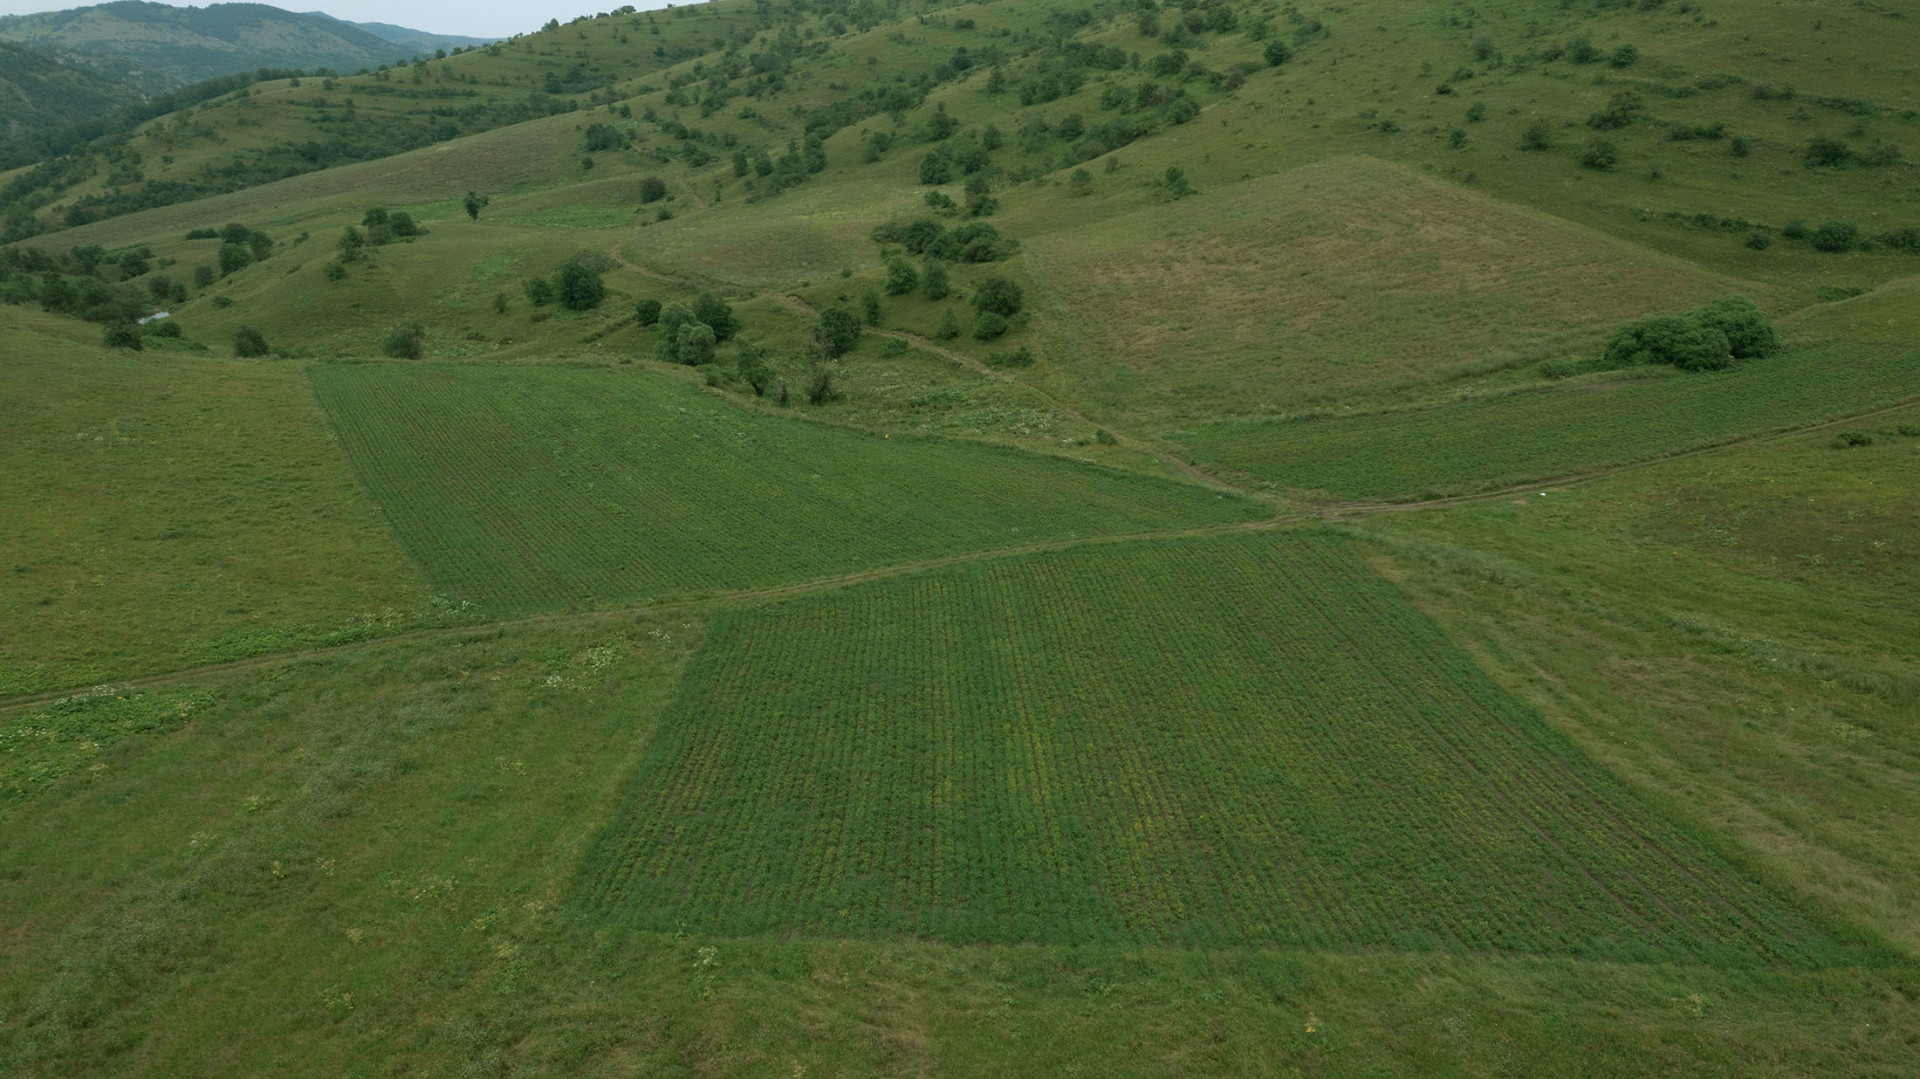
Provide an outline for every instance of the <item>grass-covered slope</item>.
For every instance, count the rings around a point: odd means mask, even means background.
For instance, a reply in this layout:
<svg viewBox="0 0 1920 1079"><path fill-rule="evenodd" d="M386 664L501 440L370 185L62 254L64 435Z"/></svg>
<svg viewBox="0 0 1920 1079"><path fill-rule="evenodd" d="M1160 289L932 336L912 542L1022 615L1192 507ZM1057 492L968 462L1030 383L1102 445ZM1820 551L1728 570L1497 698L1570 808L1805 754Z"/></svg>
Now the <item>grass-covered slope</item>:
<svg viewBox="0 0 1920 1079"><path fill-rule="evenodd" d="M1907 599L1920 579L1913 523L1920 510L1920 406L1837 429L1871 441L1861 446L1827 431L1661 463L1541 497L1534 493L1431 513L1391 515L1365 527L1382 541L1380 561L1490 669L1601 762L1703 826L1736 839L1778 882L1911 948L1920 945L1920 853L1908 822L1919 809L1920 668L1915 662L1920 617Z"/></svg>
<svg viewBox="0 0 1920 1079"><path fill-rule="evenodd" d="M1568 384L1391 412L1210 423L1179 436L1203 461L1286 489L1332 497L1376 499L1445 494L1559 477L1684 451L1747 435L1838 419L1920 395L1920 352L1895 346L1846 344L1798 351L1743 363L1726 372L1687 375L1647 368L1591 376Z"/></svg>
<svg viewBox="0 0 1920 1079"><path fill-rule="evenodd" d="M1488 682L1335 538L1260 535L1046 555L865 587L727 619L713 628L608 830L584 862L581 903L598 919L664 931L683 926L727 934L900 935L955 941L1121 942L1576 954L1619 959L1824 962L1846 954L1813 925L1632 799Z"/></svg>
<svg viewBox="0 0 1920 1079"><path fill-rule="evenodd" d="M310 376L365 486L438 590L495 614L746 589L1035 542L1230 524L1262 517L1269 509L1252 500L1204 488L973 444L886 437L748 412L648 370L383 365L316 365Z"/></svg>
<svg viewBox="0 0 1920 1079"><path fill-rule="evenodd" d="M7 582L0 595L0 694L71 687L312 643L353 639L432 617L427 589L360 494L298 369L239 363L174 352L131 355L75 344L0 323L0 407L6 418L0 456L0 558Z"/></svg>

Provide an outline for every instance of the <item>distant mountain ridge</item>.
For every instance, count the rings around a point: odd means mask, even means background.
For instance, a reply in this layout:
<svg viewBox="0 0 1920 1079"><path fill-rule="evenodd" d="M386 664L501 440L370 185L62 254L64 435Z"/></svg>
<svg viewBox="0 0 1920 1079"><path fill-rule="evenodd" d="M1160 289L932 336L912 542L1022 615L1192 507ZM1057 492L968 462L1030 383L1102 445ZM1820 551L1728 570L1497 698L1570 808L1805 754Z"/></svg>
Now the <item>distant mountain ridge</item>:
<svg viewBox="0 0 1920 1079"><path fill-rule="evenodd" d="M81 120L142 99L140 91L85 70L68 67L46 56L11 43L0 41L0 140L10 140L27 130Z"/></svg>
<svg viewBox="0 0 1920 1079"><path fill-rule="evenodd" d="M487 44L499 39L441 34L378 22L357 22L339 19L324 12L315 11L304 14L341 23L357 28L389 42L418 53L430 53L437 49L464 48Z"/></svg>
<svg viewBox="0 0 1920 1079"><path fill-rule="evenodd" d="M0 39L38 52L69 66L155 94L208 79L259 68L330 68L344 73L394 63L441 46L423 43L451 39L395 27L381 27L402 37L394 40L330 16L296 13L260 4L217 4L203 8L181 8L135 0L121 0L92 7L0 18Z"/></svg>

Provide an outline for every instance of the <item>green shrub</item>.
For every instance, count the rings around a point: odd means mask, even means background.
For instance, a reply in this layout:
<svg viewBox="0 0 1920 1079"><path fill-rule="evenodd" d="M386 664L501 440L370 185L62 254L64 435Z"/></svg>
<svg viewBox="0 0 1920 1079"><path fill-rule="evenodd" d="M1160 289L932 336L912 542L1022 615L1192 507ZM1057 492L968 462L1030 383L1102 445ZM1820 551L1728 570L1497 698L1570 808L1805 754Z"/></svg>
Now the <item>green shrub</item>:
<svg viewBox="0 0 1920 1079"><path fill-rule="evenodd" d="M886 274L884 285L886 293L893 296L903 296L911 293L919 286L919 275L905 258L895 254L886 260Z"/></svg>
<svg viewBox="0 0 1920 1079"><path fill-rule="evenodd" d="M177 320L169 318L150 322L139 328L143 337L151 337L167 339L180 339L183 335L183 329Z"/></svg>
<svg viewBox="0 0 1920 1079"><path fill-rule="evenodd" d="M1098 428L1095 433L1095 441L1102 445L1112 446L1118 444L1118 438L1105 428Z"/></svg>
<svg viewBox="0 0 1920 1079"><path fill-rule="evenodd" d="M999 368L1027 368L1033 365L1035 358L1027 346L1023 346L1012 352L993 352L988 355L986 361L989 366Z"/></svg>
<svg viewBox="0 0 1920 1079"><path fill-rule="evenodd" d="M773 371L766 361L766 350L753 342L743 338L738 341L736 365L739 378L752 389L756 396L764 396L773 379Z"/></svg>
<svg viewBox="0 0 1920 1079"><path fill-rule="evenodd" d="M642 299L636 303L635 317L638 324L643 327L651 327L657 324L660 320L662 309L661 301L654 299Z"/></svg>
<svg viewBox="0 0 1920 1079"><path fill-rule="evenodd" d="M1019 312L1023 304L1023 290L1015 283L1001 276L995 275L987 278L977 287L971 302L977 311L1011 317Z"/></svg>
<svg viewBox="0 0 1920 1079"><path fill-rule="evenodd" d="M924 294L928 300L936 301L946 298L951 292L947 267L941 260L929 258L924 265L921 280Z"/></svg>
<svg viewBox="0 0 1920 1079"><path fill-rule="evenodd" d="M420 359L424 352L425 329L419 322L390 328L382 338L380 344L382 352L390 358L401 359Z"/></svg>
<svg viewBox="0 0 1920 1079"><path fill-rule="evenodd" d="M1859 245L1859 229L1852 224L1841 222L1829 222L1819 226L1810 236L1810 242L1816 250L1828 253L1843 253L1851 250Z"/></svg>
<svg viewBox="0 0 1920 1079"><path fill-rule="evenodd" d="M242 358L260 358L269 355L269 347L263 335L258 331L250 327L242 326L236 331L233 348L234 356Z"/></svg>
<svg viewBox="0 0 1920 1079"><path fill-rule="evenodd" d="M896 358L905 354L910 350L910 346L906 339L890 336L882 347L882 356L888 358Z"/></svg>
<svg viewBox="0 0 1920 1079"><path fill-rule="evenodd" d="M211 286L216 279L216 273L211 266L202 265L195 268L193 272L193 279L195 287L204 288Z"/></svg>
<svg viewBox="0 0 1920 1079"><path fill-rule="evenodd" d="M806 392L809 402L817 406L828 404L840 399L841 395L836 388L832 369L824 364L819 364L810 370Z"/></svg>
<svg viewBox="0 0 1920 1079"><path fill-rule="evenodd" d="M951 307L947 307L943 312L942 317L935 334L936 338L942 340L950 340L956 338L960 335L961 329L955 310Z"/></svg>
<svg viewBox="0 0 1920 1079"><path fill-rule="evenodd" d="M1618 149L1610 140L1595 138L1590 140L1580 159L1580 163L1585 167L1601 171L1611 171L1618 165Z"/></svg>
<svg viewBox="0 0 1920 1079"><path fill-rule="evenodd" d="M1827 137L1816 137L1810 141L1804 153L1804 159L1807 167L1837 167L1845 163L1851 156L1851 151L1843 142Z"/></svg>
<svg viewBox="0 0 1920 1079"><path fill-rule="evenodd" d="M1572 376L1578 371L1574 364L1563 360L1550 360L1540 363L1538 371L1543 378L1554 380L1561 380Z"/></svg>
<svg viewBox="0 0 1920 1079"><path fill-rule="evenodd" d="M923 185L938 185L950 182L953 177L952 163L950 155L939 150L932 150L923 157L919 170L919 182Z"/></svg>
<svg viewBox="0 0 1920 1079"><path fill-rule="evenodd" d="M1688 312L1688 317L1697 324L1718 330L1726 337L1731 357L1738 359L1765 358L1776 354L1783 348L1776 330L1757 307L1744 297L1730 295L1699 306Z"/></svg>
<svg viewBox="0 0 1920 1079"><path fill-rule="evenodd" d="M535 277L524 284L524 292L529 302L537 308L553 302L555 295L555 290L551 282L544 278Z"/></svg>
<svg viewBox="0 0 1920 1079"><path fill-rule="evenodd" d="M1840 449L1870 446L1874 444L1874 439L1867 433L1856 431L1846 431L1836 434L1830 442L1832 448Z"/></svg>
<svg viewBox="0 0 1920 1079"><path fill-rule="evenodd" d="M222 244L218 254L219 272L221 276L226 276L243 269L254 261L251 250L243 244Z"/></svg>
<svg viewBox="0 0 1920 1079"><path fill-rule="evenodd" d="M322 272L325 279L331 282L338 282L344 280L347 275L346 267L342 262L332 261L324 265Z"/></svg>
<svg viewBox="0 0 1920 1079"><path fill-rule="evenodd" d="M1003 336L1010 330L1010 325L1006 318L991 310L980 312L975 321L973 335L976 339L983 341L993 341Z"/></svg>
<svg viewBox="0 0 1920 1079"><path fill-rule="evenodd" d="M108 325L105 329L102 342L104 347L125 349L139 351L144 347L138 327L129 322L119 322Z"/></svg>
<svg viewBox="0 0 1920 1079"><path fill-rule="evenodd" d="M1551 131L1545 121L1535 121L1524 131L1519 148L1524 151L1536 152L1550 150L1552 146Z"/></svg>
<svg viewBox="0 0 1920 1079"><path fill-rule="evenodd" d="M877 290L869 289L864 291L861 298L862 310L865 321L868 326L878 327L882 321L883 313L881 297Z"/></svg>
<svg viewBox="0 0 1920 1079"><path fill-rule="evenodd" d="M656 176L649 176L640 181L640 200L642 205L647 205L659 201L667 195L667 187L664 181Z"/></svg>
<svg viewBox="0 0 1920 1079"><path fill-rule="evenodd" d="M1637 62L1639 58L1638 48L1631 44L1621 44L1608 58L1610 66L1617 68L1623 68L1631 66Z"/></svg>
<svg viewBox="0 0 1920 1079"><path fill-rule="evenodd" d="M1609 343L1602 360L1610 369L1642 364L1665 364L1691 371L1724 369L1737 360L1764 358L1778 353L1782 347L1776 329L1750 301L1738 296L1726 297L1698 306L1681 315L1663 315L1640 319L1622 328Z"/></svg>
<svg viewBox="0 0 1920 1079"><path fill-rule="evenodd" d="M1772 239L1766 233L1754 232L1749 235L1744 242L1747 248L1758 251L1768 250L1772 243Z"/></svg>

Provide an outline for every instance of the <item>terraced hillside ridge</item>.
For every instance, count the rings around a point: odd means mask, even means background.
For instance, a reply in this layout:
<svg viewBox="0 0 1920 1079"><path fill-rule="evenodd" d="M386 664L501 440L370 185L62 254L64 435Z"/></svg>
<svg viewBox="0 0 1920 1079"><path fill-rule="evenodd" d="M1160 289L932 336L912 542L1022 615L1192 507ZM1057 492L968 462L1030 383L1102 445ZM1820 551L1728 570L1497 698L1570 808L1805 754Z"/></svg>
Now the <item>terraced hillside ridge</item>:
<svg viewBox="0 0 1920 1079"><path fill-rule="evenodd" d="M1656 378L1653 371L1606 372L1560 386L1387 413L1305 416L1293 419L1215 422L1179 437L1204 461L1293 490L1347 498L1377 499L1451 493L1575 475L1593 469L1659 457L1743 436L1844 418L1920 395L1920 352L1895 346L1846 344L1791 352L1709 375Z"/></svg>
<svg viewBox="0 0 1920 1079"><path fill-rule="evenodd" d="M1270 511L1258 502L1209 489L988 447L857 433L746 412L649 372L515 367L431 367L368 364L312 367L309 374L367 489L438 590L496 614L746 589L967 552L1064 539L1212 526L1254 520Z"/></svg>
<svg viewBox="0 0 1920 1079"><path fill-rule="evenodd" d="M1166 943L1203 947L1261 945L1553 953L1621 959L1824 962L1844 954L1827 935L1624 792L1485 678L1335 538L1291 533L1050 554L876 585L727 618L713 628L611 826L583 863L580 904L600 920L663 930L684 924L713 932L926 937L957 942Z"/></svg>

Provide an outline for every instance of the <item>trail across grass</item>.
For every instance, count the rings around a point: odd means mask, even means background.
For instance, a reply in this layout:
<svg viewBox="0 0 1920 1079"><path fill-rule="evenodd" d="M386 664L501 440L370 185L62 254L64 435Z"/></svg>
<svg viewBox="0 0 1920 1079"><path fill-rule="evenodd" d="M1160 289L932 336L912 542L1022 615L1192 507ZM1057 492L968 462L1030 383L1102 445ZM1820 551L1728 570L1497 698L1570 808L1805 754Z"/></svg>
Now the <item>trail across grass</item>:
<svg viewBox="0 0 1920 1079"><path fill-rule="evenodd" d="M633 370L370 365L314 367L311 377L366 486L440 591L476 603L492 615L763 586L1036 541L1214 525L1256 519L1267 511L1260 503L1214 491L986 445L870 435L744 411L660 376Z"/></svg>
<svg viewBox="0 0 1920 1079"><path fill-rule="evenodd" d="M912 935L953 941L1138 942L1555 953L1615 958L1824 961L1846 953L1823 932L1627 795L1503 692L1333 536L1286 533L1116 546L984 563L729 617L715 625L610 827L584 862L579 903L609 924L741 934Z"/></svg>
<svg viewBox="0 0 1920 1079"><path fill-rule="evenodd" d="M1347 498L1387 499L1487 489L1668 455L1747 435L1849 415L1920 393L1920 351L1883 346L1835 345L1743 364L1729 371L1596 384L1582 383L1510 396L1462 401L1426 409L1294 420L1225 422L1203 426L1179 437L1202 462L1258 477L1281 487Z"/></svg>

